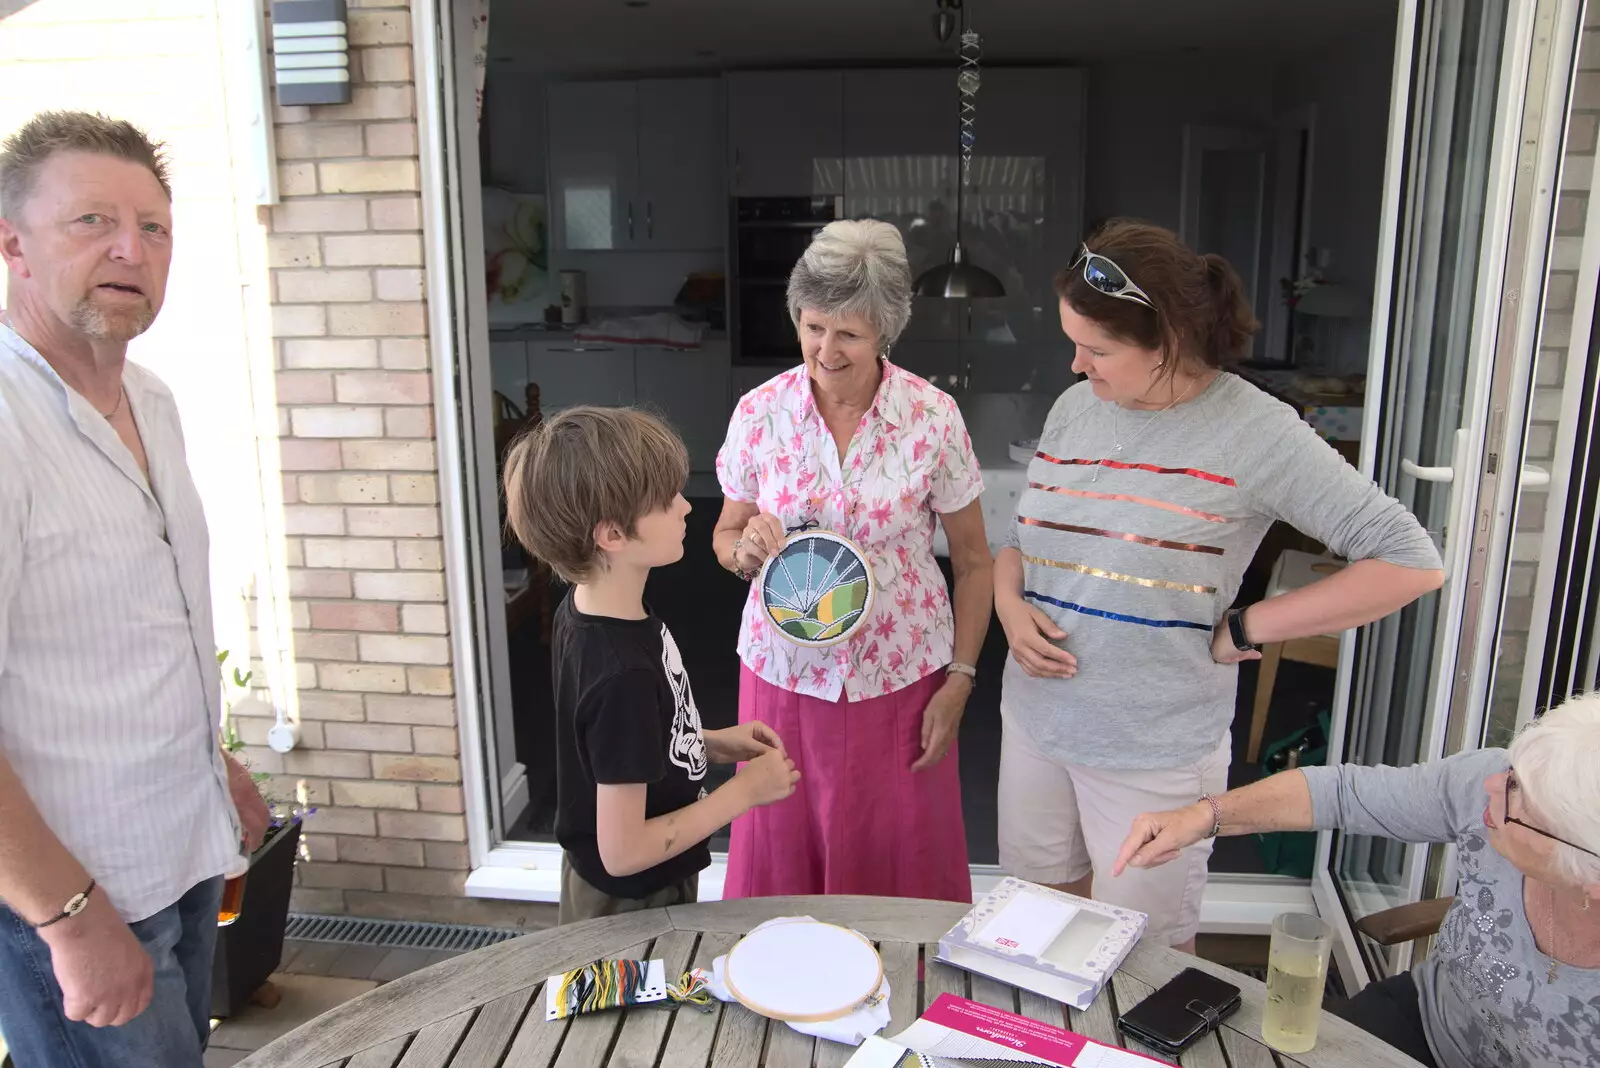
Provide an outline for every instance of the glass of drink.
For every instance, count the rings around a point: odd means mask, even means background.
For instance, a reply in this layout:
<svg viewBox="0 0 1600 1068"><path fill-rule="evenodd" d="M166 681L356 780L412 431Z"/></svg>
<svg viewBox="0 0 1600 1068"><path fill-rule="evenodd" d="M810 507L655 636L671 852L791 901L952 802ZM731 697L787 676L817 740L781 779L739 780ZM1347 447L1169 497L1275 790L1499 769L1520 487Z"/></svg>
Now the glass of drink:
<svg viewBox="0 0 1600 1068"><path fill-rule="evenodd" d="M1262 1037L1267 1045L1282 1052L1293 1054L1309 1052L1315 1045L1332 942L1332 930L1316 916L1302 913L1283 913L1274 919L1269 952L1266 1005L1263 1012Z"/></svg>

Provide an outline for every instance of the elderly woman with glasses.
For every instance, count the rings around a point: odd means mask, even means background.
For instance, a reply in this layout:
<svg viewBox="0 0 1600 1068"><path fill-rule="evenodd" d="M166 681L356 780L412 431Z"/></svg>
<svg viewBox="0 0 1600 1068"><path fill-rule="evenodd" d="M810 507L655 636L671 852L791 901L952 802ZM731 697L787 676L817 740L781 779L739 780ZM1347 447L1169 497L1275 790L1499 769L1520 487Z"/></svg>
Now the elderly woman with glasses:
<svg viewBox="0 0 1600 1068"><path fill-rule="evenodd" d="M845 642L824 648L798 644L775 626L752 587L740 632L740 721L760 720L775 729L802 776L792 797L734 821L724 895L857 894L971 901L955 739L991 612L991 558L979 505L982 483L960 412L949 396L889 361L887 353L911 317L911 279L902 238L892 225L869 221L838 221L820 231L789 277L788 302L803 362L742 398L716 465L726 501L714 533L714 551L725 568L750 581L794 531L819 528L850 539L863 553L878 587L865 622ZM932 550L936 523L946 532L954 580L953 601Z"/></svg>
<svg viewBox="0 0 1600 1068"><path fill-rule="evenodd" d="M1577 1068L1600 1064L1600 835L1600 776L1593 765L1600 750L1600 693L1573 698L1528 726L1506 749L1488 749L1403 768L1358 766L1310 767L1284 773L1186 808L1136 817L1113 870L1153 868L1210 837L1282 830L1334 829L1416 843L1455 843L1459 848L1458 894L1427 959L1410 971L1367 987L1337 1012L1422 1063L1439 1068Z"/></svg>
<svg viewBox="0 0 1600 1068"><path fill-rule="evenodd" d="M995 560L995 607L1010 646L1000 702L1003 724L998 813L1000 865L1016 876L1146 912L1151 940L1192 951L1211 842L1196 843L1171 867L1113 877L1109 870L1130 819L1141 811L1168 808L1226 788L1239 661L1259 657L1255 644L1341 631L1389 614L1442 583L1439 556L1415 517L1351 466L1289 408L1226 369L1245 355L1257 326L1238 275L1223 258L1197 255L1167 230L1130 220L1112 220L1090 237L1078 259L1056 279L1062 329L1075 347L1073 370L1087 377L1060 396L1047 420L1008 541ZM1352 563L1316 584L1230 612L1246 570L1273 521L1283 519Z"/></svg>

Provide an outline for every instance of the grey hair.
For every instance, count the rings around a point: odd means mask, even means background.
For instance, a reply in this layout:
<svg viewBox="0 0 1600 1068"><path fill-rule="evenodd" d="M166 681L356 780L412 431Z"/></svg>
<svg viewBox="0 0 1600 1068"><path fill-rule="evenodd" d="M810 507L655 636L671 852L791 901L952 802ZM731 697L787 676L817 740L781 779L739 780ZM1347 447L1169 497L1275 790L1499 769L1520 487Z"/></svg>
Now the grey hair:
<svg viewBox="0 0 1600 1068"><path fill-rule="evenodd" d="M1526 726L1510 744L1510 759L1526 802L1550 832L1600 854L1600 775L1595 772L1596 753L1600 753L1600 691L1571 698ZM1600 884L1600 859L1559 843L1555 855L1558 872L1580 884Z"/></svg>
<svg viewBox="0 0 1600 1068"><path fill-rule="evenodd" d="M877 330L879 354L886 353L905 329L911 314L911 275L904 243L898 228L877 220L841 220L829 224L817 234L790 274L787 291L789 310L796 328L805 308L828 316L861 315Z"/></svg>
<svg viewBox="0 0 1600 1068"><path fill-rule="evenodd" d="M0 143L0 214L14 222L20 220L20 212L33 191L39 170L56 153L74 151L106 155L144 166L153 173L170 203L172 196L165 145L130 122L84 111L43 111Z"/></svg>

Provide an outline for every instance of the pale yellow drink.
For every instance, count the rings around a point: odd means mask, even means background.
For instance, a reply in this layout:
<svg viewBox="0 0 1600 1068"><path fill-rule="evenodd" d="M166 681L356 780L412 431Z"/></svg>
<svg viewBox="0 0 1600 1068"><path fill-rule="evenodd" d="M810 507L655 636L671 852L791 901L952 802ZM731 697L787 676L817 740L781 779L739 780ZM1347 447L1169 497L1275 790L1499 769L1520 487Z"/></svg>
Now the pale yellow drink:
<svg viewBox="0 0 1600 1068"><path fill-rule="evenodd" d="M1316 917L1304 914L1286 913L1275 919L1269 956L1266 1003L1263 1012L1262 1037L1266 1044L1282 1052L1293 1054L1309 1052L1315 1045L1331 944L1331 930Z"/></svg>

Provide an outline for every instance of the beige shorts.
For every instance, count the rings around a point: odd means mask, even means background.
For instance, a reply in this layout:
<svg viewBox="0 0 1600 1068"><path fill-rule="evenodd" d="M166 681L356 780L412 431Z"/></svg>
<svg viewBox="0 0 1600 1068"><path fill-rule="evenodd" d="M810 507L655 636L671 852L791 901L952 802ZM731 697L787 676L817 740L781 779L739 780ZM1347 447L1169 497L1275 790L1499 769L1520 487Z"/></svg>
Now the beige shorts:
<svg viewBox="0 0 1600 1068"><path fill-rule="evenodd" d="M1134 819L1140 813L1173 809L1193 803L1204 793L1219 794L1225 790L1232 749L1228 736L1214 752L1192 765L1160 770L1109 769L1064 763L1038 752L1026 732L1007 716L1004 723L998 787L998 842L1000 867L1014 876L1037 883L1064 885L1094 874L1093 896L1098 900L1144 912L1151 917L1145 937L1155 944L1175 946L1196 936L1212 841L1205 840L1183 851L1176 860L1156 869L1129 869L1116 879L1109 872Z"/></svg>

